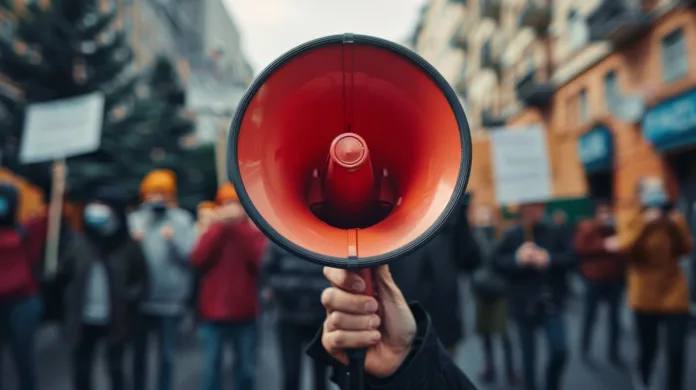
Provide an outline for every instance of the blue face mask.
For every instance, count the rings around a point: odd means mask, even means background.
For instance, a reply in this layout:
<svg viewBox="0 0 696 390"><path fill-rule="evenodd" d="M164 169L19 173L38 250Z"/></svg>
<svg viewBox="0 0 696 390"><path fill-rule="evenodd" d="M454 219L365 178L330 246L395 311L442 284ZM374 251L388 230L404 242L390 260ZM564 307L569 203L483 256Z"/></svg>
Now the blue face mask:
<svg viewBox="0 0 696 390"><path fill-rule="evenodd" d="M167 210L167 205L165 202L155 201L153 202L149 202L148 204L149 206L154 212L161 213Z"/></svg>
<svg viewBox="0 0 696 390"><path fill-rule="evenodd" d="M8 215L10 212L10 206L8 200L4 197L0 197L0 217L4 217Z"/></svg>
<svg viewBox="0 0 696 390"><path fill-rule="evenodd" d="M93 204L86 207L84 213L84 220L85 224L98 231L104 234L112 234L118 227L118 225L111 210L108 206L97 204Z"/></svg>
<svg viewBox="0 0 696 390"><path fill-rule="evenodd" d="M666 193L663 188L657 187L646 189L641 193L641 201L644 206L650 208L659 208L664 206L668 202L668 198Z"/></svg>

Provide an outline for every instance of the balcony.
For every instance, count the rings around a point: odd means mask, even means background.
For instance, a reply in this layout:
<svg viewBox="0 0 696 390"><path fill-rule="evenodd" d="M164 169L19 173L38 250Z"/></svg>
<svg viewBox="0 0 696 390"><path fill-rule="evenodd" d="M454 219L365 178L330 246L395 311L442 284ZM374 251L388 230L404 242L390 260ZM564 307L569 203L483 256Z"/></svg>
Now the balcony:
<svg viewBox="0 0 696 390"><path fill-rule="evenodd" d="M609 41L616 46L620 45L638 37L649 30L650 24L650 16L644 12L641 8L629 5L627 0L602 0L600 4L587 18L587 22L590 33L590 39L593 41Z"/></svg>
<svg viewBox="0 0 696 390"><path fill-rule="evenodd" d="M505 126L506 120L502 117L492 114L491 109L486 109L482 111L482 117L481 126L488 129L492 128Z"/></svg>
<svg viewBox="0 0 696 390"><path fill-rule="evenodd" d="M538 36L546 36L550 25L552 16L551 13L551 8L549 4L543 4L538 1L531 0L525 7L522 12L520 22L521 26L530 28L534 30Z"/></svg>
<svg viewBox="0 0 696 390"><path fill-rule="evenodd" d="M490 18L499 23L501 14L503 0L480 0L479 4L482 18Z"/></svg>
<svg viewBox="0 0 696 390"><path fill-rule="evenodd" d="M555 86L549 81L539 82L535 80L535 69L530 69L527 73L516 81L516 90L517 98L527 106L530 107L537 107L541 108L547 106L550 102L555 91Z"/></svg>

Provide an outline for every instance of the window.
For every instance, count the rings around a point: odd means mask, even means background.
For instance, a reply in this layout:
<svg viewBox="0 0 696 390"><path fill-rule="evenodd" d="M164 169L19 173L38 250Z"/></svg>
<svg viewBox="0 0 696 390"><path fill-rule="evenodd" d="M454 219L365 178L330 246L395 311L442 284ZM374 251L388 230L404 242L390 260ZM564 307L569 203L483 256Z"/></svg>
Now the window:
<svg viewBox="0 0 696 390"><path fill-rule="evenodd" d="M526 64L527 71L532 71L534 68L535 63L534 62L534 54L532 50L528 50L526 54L525 60Z"/></svg>
<svg viewBox="0 0 696 390"><path fill-rule="evenodd" d="M620 96L619 88L616 73L615 71L610 71L605 75L604 79L605 101L607 108L610 108L615 106Z"/></svg>
<svg viewBox="0 0 696 390"><path fill-rule="evenodd" d="M678 29L665 36L662 40L662 58L663 78L665 82L672 82L680 79L685 76L688 71L688 61L685 42L682 29Z"/></svg>
<svg viewBox="0 0 696 390"><path fill-rule="evenodd" d="M585 18L575 10L572 10L568 16L568 36L570 48L574 51L583 47L586 45L589 39L589 30Z"/></svg>
<svg viewBox="0 0 696 390"><path fill-rule="evenodd" d="M587 90L583 88L580 92L578 96L578 104L579 112L578 117L579 123L586 123L589 119L589 111L587 95Z"/></svg>

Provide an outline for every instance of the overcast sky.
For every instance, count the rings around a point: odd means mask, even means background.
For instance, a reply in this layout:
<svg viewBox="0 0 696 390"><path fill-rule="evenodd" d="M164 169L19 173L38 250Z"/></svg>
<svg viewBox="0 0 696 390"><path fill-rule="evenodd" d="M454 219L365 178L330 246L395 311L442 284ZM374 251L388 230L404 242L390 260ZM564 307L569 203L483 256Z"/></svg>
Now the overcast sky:
<svg viewBox="0 0 696 390"><path fill-rule="evenodd" d="M308 40L331 34L348 32L372 35L402 43L408 37L414 26L421 6L426 0L222 0L226 2L242 34L244 49L256 73L260 72L267 64L286 51Z"/></svg>

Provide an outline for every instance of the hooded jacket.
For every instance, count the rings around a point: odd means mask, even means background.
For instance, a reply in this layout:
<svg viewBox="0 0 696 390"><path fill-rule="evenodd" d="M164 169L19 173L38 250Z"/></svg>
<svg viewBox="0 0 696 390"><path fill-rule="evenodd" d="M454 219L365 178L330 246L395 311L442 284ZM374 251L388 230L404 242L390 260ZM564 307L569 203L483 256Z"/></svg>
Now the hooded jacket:
<svg viewBox="0 0 696 390"><path fill-rule="evenodd" d="M137 304L145 295L147 288L147 268L143 252L139 244L130 237L125 212L125 198L116 188L101 188L97 192L93 200L106 204L115 212L119 227L113 234L107 235L101 234L85 223L84 234L75 236L61 264L59 276L67 285L64 296L65 318L65 330L67 341L74 343L79 340L84 319L84 309L92 268L96 262L102 262L108 282L109 316L108 314L109 341L115 343L123 342L130 334Z"/></svg>
<svg viewBox="0 0 696 390"><path fill-rule="evenodd" d="M141 307L144 312L159 315L176 315L182 313L191 292L193 278L189 262L189 258L196 237L194 221L190 213L178 208L168 208L162 213L155 212L148 204L144 204L129 215L129 226L133 235L140 238L140 242L146 258L149 271L149 291ZM166 225L173 229L173 236L170 240L162 236L161 231Z"/></svg>
<svg viewBox="0 0 696 390"><path fill-rule="evenodd" d="M19 195L16 187L6 184L0 184L0 196L7 205L7 212L0 219L0 302L25 298L38 294L38 284L35 273L35 266L41 258L45 245L47 223L46 216L33 219L24 225L20 225L16 218L19 200Z"/></svg>

